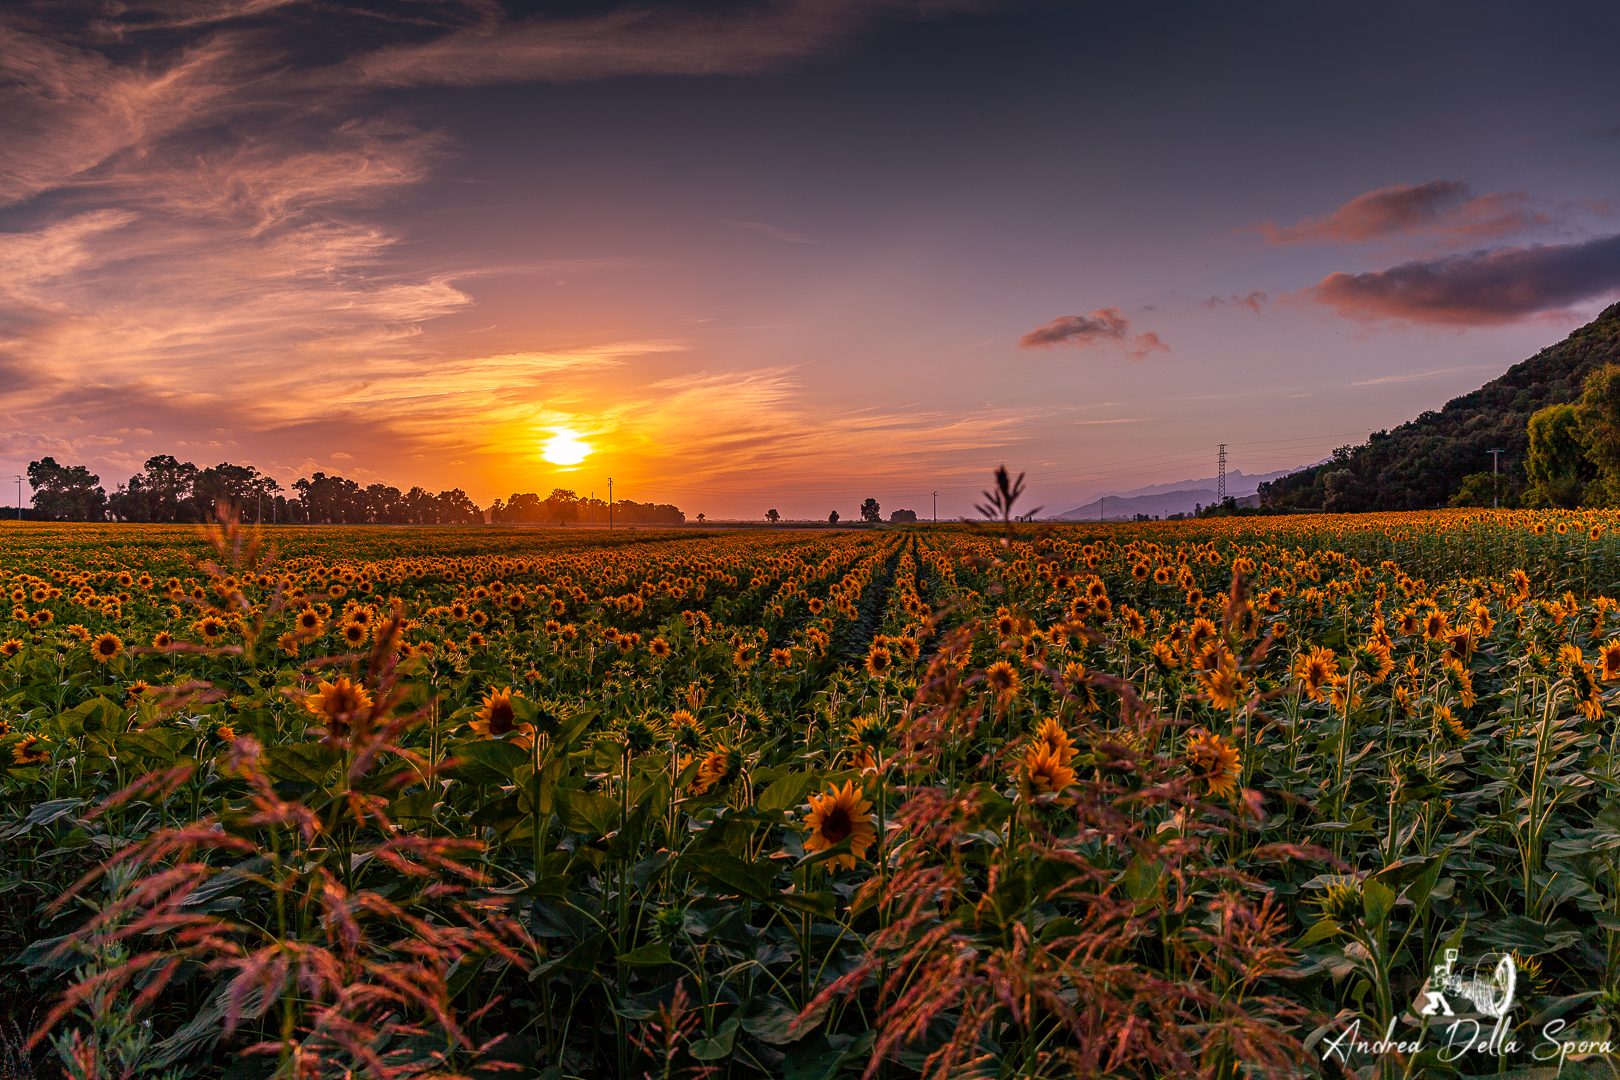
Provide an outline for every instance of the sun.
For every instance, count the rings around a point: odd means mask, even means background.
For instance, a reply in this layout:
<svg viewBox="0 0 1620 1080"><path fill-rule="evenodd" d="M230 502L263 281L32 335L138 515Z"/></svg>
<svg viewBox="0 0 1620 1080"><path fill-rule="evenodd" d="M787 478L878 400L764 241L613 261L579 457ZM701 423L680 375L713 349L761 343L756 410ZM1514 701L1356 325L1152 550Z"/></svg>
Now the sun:
<svg viewBox="0 0 1620 1080"><path fill-rule="evenodd" d="M542 458L554 464L565 466L576 466L593 452L593 448L588 444L579 440L574 432L561 428L543 444Z"/></svg>

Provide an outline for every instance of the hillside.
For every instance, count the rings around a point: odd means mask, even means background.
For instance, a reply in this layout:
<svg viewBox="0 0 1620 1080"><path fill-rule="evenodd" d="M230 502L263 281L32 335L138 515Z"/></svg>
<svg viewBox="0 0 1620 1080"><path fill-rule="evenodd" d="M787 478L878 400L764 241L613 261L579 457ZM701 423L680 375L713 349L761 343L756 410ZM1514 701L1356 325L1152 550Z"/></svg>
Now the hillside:
<svg viewBox="0 0 1620 1080"><path fill-rule="evenodd" d="M1056 516L1052 520L1066 521L1131 520L1138 514L1162 518L1176 513L1191 514L1197 507L1210 505L1218 502L1217 489L1209 487L1176 490L1132 497L1106 496ZM1244 494L1233 493L1241 505L1258 505L1257 497L1251 492Z"/></svg>
<svg viewBox="0 0 1620 1080"><path fill-rule="evenodd" d="M1502 448L1502 468L1519 488L1525 483L1523 465L1528 449L1527 423L1531 414L1546 405L1577 400L1587 373L1610 362L1620 362L1620 305L1616 303L1561 342L1510 368L1504 375L1390 431L1375 432L1366 444L1336 450L1333 460L1260 486L1262 502L1277 507L1321 508L1332 511L1409 510L1444 505L1468 474L1491 470L1490 448Z"/></svg>

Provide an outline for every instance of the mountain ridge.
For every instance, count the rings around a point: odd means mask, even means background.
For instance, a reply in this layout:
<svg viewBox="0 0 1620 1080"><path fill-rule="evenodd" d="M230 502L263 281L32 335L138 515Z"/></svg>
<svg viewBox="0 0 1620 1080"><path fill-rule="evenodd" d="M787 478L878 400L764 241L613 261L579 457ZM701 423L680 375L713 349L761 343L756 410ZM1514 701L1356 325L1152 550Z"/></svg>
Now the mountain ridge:
<svg viewBox="0 0 1620 1080"><path fill-rule="evenodd" d="M1528 420L1534 412L1549 405L1578 400L1587 375L1608 363L1620 363L1620 303L1616 303L1557 343L1510 367L1502 376L1390 430L1375 432L1365 444L1338 448L1329 461L1260 485L1261 503L1277 508L1318 508L1334 512L1413 510L1445 505L1469 474L1492 471L1491 448L1503 449L1501 466L1516 491L1525 485L1524 463L1528 450Z"/></svg>

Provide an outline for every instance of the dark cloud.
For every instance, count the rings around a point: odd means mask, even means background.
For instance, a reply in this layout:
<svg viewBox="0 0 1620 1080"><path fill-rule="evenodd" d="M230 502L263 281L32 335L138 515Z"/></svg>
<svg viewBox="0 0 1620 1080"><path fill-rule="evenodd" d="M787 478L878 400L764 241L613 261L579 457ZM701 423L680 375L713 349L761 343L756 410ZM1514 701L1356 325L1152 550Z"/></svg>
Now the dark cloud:
<svg viewBox="0 0 1620 1080"><path fill-rule="evenodd" d="M1245 296L1240 297L1234 294L1226 298L1215 296L1201 302L1201 306L1208 308L1217 308L1231 306L1245 307L1257 314L1262 314L1262 306L1268 302L1269 296L1265 291L1255 290Z"/></svg>
<svg viewBox="0 0 1620 1080"><path fill-rule="evenodd" d="M1396 319L1440 325L1484 326L1511 323L1620 290L1620 234L1575 244L1531 246L1412 261L1384 270L1358 274L1333 273L1302 295L1337 310L1340 315L1361 320Z"/></svg>
<svg viewBox="0 0 1620 1080"><path fill-rule="evenodd" d="M1126 355L1135 360L1143 359L1152 351L1171 351L1154 331L1130 335L1130 322L1116 305L1097 309L1087 316L1061 316L1023 335L1020 340L1020 348L1050 348L1057 345L1085 346L1100 343L1119 342L1123 344Z"/></svg>
<svg viewBox="0 0 1620 1080"><path fill-rule="evenodd" d="M1469 186L1461 180L1436 179L1420 185L1398 184L1361 194L1327 215L1304 218L1291 227L1268 222L1255 227L1271 245L1317 242L1354 243L1391 237L1414 236L1465 243L1506 236L1555 223L1550 215L1529 208L1530 197L1522 192L1489 193L1472 198Z"/></svg>

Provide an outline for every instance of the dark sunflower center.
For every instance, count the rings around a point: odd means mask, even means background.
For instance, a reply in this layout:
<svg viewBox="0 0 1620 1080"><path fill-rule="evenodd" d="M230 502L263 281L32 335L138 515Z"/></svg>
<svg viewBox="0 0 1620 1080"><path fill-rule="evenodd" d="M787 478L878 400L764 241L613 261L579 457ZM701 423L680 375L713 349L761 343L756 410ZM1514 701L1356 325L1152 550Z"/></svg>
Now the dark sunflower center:
<svg viewBox="0 0 1620 1080"><path fill-rule="evenodd" d="M515 714L509 702L502 701L492 705L488 724L491 734L498 735L503 735L515 729Z"/></svg>
<svg viewBox="0 0 1620 1080"><path fill-rule="evenodd" d="M848 811L841 807L836 807L823 817L820 833L829 841L835 844L850 836L853 831L853 825Z"/></svg>

